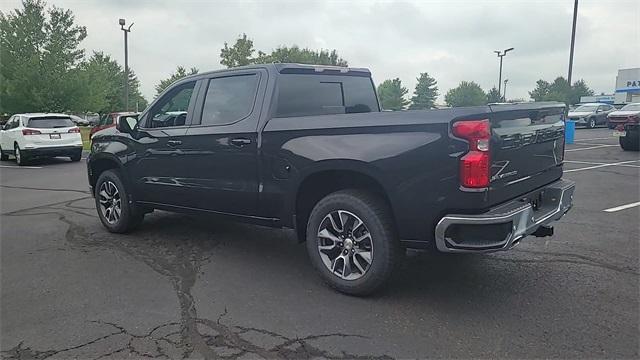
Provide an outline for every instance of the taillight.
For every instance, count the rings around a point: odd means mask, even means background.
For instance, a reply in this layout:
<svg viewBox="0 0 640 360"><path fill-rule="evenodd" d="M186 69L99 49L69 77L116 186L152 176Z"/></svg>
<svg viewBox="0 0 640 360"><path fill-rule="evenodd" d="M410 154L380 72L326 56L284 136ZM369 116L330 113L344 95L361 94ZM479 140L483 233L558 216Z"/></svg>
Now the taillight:
<svg viewBox="0 0 640 360"><path fill-rule="evenodd" d="M452 132L457 137L467 140L469 144L469 152L460 159L460 183L462 187L469 188L485 188L489 186L490 180L490 156L489 147L491 135L490 122L486 119L480 120L459 121L453 124Z"/></svg>
<svg viewBox="0 0 640 360"><path fill-rule="evenodd" d="M69 129L69 131L67 132L72 133L80 133L80 129L76 127L75 128Z"/></svg>
<svg viewBox="0 0 640 360"><path fill-rule="evenodd" d="M23 129L22 132L23 135L39 135L42 133L38 130L28 129Z"/></svg>

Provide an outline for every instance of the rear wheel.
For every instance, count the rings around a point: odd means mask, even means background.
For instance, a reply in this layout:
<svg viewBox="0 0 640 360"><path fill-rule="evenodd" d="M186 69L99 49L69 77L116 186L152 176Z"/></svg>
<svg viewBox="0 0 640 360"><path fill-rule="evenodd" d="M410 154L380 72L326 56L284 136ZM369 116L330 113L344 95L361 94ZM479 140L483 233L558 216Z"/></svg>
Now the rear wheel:
<svg viewBox="0 0 640 360"><path fill-rule="evenodd" d="M9 155L5 153L3 149L0 146L0 161L7 161L9 159Z"/></svg>
<svg viewBox="0 0 640 360"><path fill-rule="evenodd" d="M384 201L367 192L358 190L343 190L328 195L317 203L311 212L307 226L307 250L312 263L323 279L328 285L341 292L353 295L367 295L381 288L390 277L400 252L389 210Z"/></svg>
<svg viewBox="0 0 640 360"><path fill-rule="evenodd" d="M588 119L587 123L587 127L590 129L592 129L596 127L596 122L595 118L591 118L589 119Z"/></svg>
<svg viewBox="0 0 640 360"><path fill-rule="evenodd" d="M17 165L22 166L26 165L28 162L28 158L26 154L21 150L18 144L15 144L14 149L14 154L16 161Z"/></svg>
<svg viewBox="0 0 640 360"><path fill-rule="evenodd" d="M622 137L619 137L619 143L621 147L624 151L639 151L640 147L640 136L636 137L626 136Z"/></svg>
<svg viewBox="0 0 640 360"><path fill-rule="evenodd" d="M82 150L78 151L72 155L70 157L71 161L76 162L80 161L82 156Z"/></svg>
<svg viewBox="0 0 640 360"><path fill-rule="evenodd" d="M134 229L140 224L145 214L137 209L134 204L130 204L130 194L126 188L118 170L107 170L100 175L96 183L95 192L95 201L98 214L102 223L110 232L117 233L125 233Z"/></svg>

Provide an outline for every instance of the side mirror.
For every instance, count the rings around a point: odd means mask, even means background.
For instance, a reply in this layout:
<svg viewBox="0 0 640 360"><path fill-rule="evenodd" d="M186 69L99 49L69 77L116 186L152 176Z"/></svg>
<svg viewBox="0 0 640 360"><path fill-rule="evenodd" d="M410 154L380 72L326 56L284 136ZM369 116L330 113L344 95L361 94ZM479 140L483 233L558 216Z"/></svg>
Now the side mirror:
<svg viewBox="0 0 640 360"><path fill-rule="evenodd" d="M123 133L126 133L131 134L135 128L138 120L136 118L127 116L119 121L117 125L117 130Z"/></svg>

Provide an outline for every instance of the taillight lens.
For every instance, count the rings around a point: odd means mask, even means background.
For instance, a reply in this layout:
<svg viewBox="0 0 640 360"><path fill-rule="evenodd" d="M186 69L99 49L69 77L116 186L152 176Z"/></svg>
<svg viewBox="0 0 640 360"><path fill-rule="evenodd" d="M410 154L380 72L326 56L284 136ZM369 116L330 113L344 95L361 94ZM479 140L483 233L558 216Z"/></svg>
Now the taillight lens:
<svg viewBox="0 0 640 360"><path fill-rule="evenodd" d="M452 132L457 137L467 140L469 144L469 152L460 159L460 183L462 187L469 188L485 188L489 186L490 182L490 142L491 134L490 123L488 119L479 120L459 121L453 124Z"/></svg>
<svg viewBox="0 0 640 360"><path fill-rule="evenodd" d="M23 135L39 135L42 133L38 130L28 129L23 129L22 131Z"/></svg>
<svg viewBox="0 0 640 360"><path fill-rule="evenodd" d="M72 133L80 133L80 129L76 127L71 129L67 132Z"/></svg>

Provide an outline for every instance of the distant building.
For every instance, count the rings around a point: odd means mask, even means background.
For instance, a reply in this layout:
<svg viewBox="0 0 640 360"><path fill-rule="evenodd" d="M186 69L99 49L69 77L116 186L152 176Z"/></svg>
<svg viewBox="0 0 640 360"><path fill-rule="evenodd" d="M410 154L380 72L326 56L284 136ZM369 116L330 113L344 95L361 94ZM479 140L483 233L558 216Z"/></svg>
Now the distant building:
<svg viewBox="0 0 640 360"><path fill-rule="evenodd" d="M580 97L580 103L601 103L614 104L615 102L615 97L614 93L609 95L584 96Z"/></svg>
<svg viewBox="0 0 640 360"><path fill-rule="evenodd" d="M640 102L640 68L633 68L629 69L620 69L616 78L615 97L615 104L622 104L636 102Z"/></svg>

